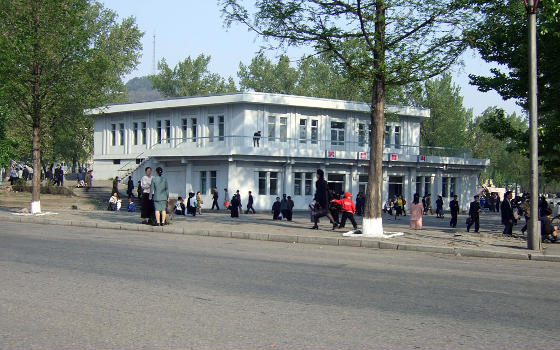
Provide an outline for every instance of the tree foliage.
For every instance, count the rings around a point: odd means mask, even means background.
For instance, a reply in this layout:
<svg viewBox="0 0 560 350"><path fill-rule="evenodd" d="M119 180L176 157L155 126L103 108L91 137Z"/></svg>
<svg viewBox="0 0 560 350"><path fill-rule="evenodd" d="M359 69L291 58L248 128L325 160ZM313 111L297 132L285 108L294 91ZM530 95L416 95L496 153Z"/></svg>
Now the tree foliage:
<svg viewBox="0 0 560 350"><path fill-rule="evenodd" d="M85 109L97 107L112 102L122 100L125 90L120 76L130 72L138 63L141 33L132 17L126 18L119 22L115 13L105 8L98 2L83 0L0 0L0 94L13 114L12 124L22 141L31 145L34 171L33 186L33 201L38 202L42 150L53 150L62 133L56 131L62 124L70 128L74 125L82 125L83 119L91 119L83 113ZM78 137L84 137L82 133L77 133ZM74 147L81 147L79 141ZM74 148L74 152L78 153L80 149Z"/></svg>
<svg viewBox="0 0 560 350"><path fill-rule="evenodd" d="M519 1L477 1L476 8L484 18L484 23L469 34L474 38L473 47L478 50L484 60L491 63L499 64L501 68L492 68L490 76L470 75L471 83L478 86L481 91L496 90L505 100L514 99L523 107L527 108L528 88L528 56L527 17L523 2ZM560 51L560 4L556 1L540 1L537 19L537 51L539 126L539 158L545 174L549 179L560 179L560 143L557 138L560 133L560 67L558 63ZM516 135L516 143L527 145L528 133ZM509 125L502 123L495 130L498 134L511 129Z"/></svg>
<svg viewBox="0 0 560 350"><path fill-rule="evenodd" d="M172 70L164 59L158 62L158 74L149 76L154 88L167 97L191 96L224 93L237 91L235 84L232 78L225 79L218 74L210 72L208 66L212 57L201 54L194 59L189 56L184 60L178 63Z"/></svg>

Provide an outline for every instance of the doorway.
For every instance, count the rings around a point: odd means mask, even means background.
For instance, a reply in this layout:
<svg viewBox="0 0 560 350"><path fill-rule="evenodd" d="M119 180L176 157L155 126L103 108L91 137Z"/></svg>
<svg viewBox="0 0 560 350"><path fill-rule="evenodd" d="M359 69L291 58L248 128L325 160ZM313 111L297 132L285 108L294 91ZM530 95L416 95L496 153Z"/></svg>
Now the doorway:
<svg viewBox="0 0 560 350"><path fill-rule="evenodd" d="M402 195L403 191L403 177L401 176L389 176L389 196L392 197L400 195Z"/></svg>
<svg viewBox="0 0 560 350"><path fill-rule="evenodd" d="M328 174L328 186L329 190L333 190L336 194L343 194L345 190L345 175L343 174Z"/></svg>

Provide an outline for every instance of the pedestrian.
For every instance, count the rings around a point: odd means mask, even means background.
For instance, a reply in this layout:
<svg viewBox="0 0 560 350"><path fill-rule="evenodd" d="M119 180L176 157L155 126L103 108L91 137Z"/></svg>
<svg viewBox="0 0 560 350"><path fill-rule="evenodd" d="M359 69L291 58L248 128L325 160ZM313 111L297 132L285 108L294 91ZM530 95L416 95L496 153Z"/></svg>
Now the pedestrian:
<svg viewBox="0 0 560 350"><path fill-rule="evenodd" d="M410 206L410 227L413 229L418 230L422 229L422 216L424 212L424 207L422 203L420 201L419 194L415 193L413 197L413 201L411 205Z"/></svg>
<svg viewBox="0 0 560 350"><path fill-rule="evenodd" d="M141 201L141 217L143 220L143 224L149 224L152 220L153 212L154 208L153 203L150 197L152 178L152 171L151 167L145 167L145 175L141 179L142 194Z"/></svg>
<svg viewBox="0 0 560 350"><path fill-rule="evenodd" d="M228 189L226 188L224 188L224 203L223 203L225 208L228 209L229 209L229 207L230 203L228 197L229 199L228 194Z"/></svg>
<svg viewBox="0 0 560 350"><path fill-rule="evenodd" d="M48 181L49 182L54 183L53 174L53 166L51 165L48 169L45 176Z"/></svg>
<svg viewBox="0 0 560 350"><path fill-rule="evenodd" d="M354 215L356 212L356 208L351 198L352 194L349 192L345 192L344 198L339 200L334 198L332 201L337 203L341 206L342 216L339 227L344 229L347 219L351 222L354 230L357 230L357 224L355 220Z"/></svg>
<svg viewBox="0 0 560 350"><path fill-rule="evenodd" d="M530 216L530 206L528 201L524 196L522 200L522 201L519 205L520 214L524 216L525 220L525 224L521 230L522 235L523 233L524 235L527 229Z"/></svg>
<svg viewBox="0 0 560 350"><path fill-rule="evenodd" d="M496 198L495 207L497 212L499 213L500 212L501 202L500 195L498 194L497 193Z"/></svg>
<svg viewBox="0 0 560 350"><path fill-rule="evenodd" d="M237 189L235 196L237 196L238 203L239 207L238 212L243 212L241 201L240 191L238 190Z"/></svg>
<svg viewBox="0 0 560 350"><path fill-rule="evenodd" d="M479 195L475 195L474 197L474 201L470 203L469 212L469 216L467 220L468 221L467 226L467 232L470 232L470 229L474 223L475 229L475 233L479 232L479 216L481 211L481 207L479 201Z"/></svg>
<svg viewBox="0 0 560 350"><path fill-rule="evenodd" d="M395 219L396 221L398 217L402 215L402 209L403 207L402 198L403 197L399 196L394 200L394 213Z"/></svg>
<svg viewBox="0 0 560 350"><path fill-rule="evenodd" d="M232 218L237 218L239 217L239 213L240 201L236 193L232 198L229 204L230 214Z"/></svg>
<svg viewBox="0 0 560 350"><path fill-rule="evenodd" d="M157 166L156 171L157 176L152 179L150 193L151 198L154 204L154 208L156 217L156 221L155 225L163 226L166 221L166 215L167 205L169 201L169 196L168 183L167 179L163 175L163 169Z"/></svg>
<svg viewBox="0 0 560 350"><path fill-rule="evenodd" d="M451 218L450 223L450 227L451 227L455 228L457 224L457 219L459 211L459 204L457 199L458 197L459 196L455 195L454 194L452 202L451 200L449 204Z"/></svg>
<svg viewBox="0 0 560 350"><path fill-rule="evenodd" d="M261 131L258 131L254 133L253 138L253 146L256 147L260 147L260 145Z"/></svg>
<svg viewBox="0 0 560 350"><path fill-rule="evenodd" d="M202 213L202 208L203 200L202 200L200 191L199 190L196 194L195 200L196 202L196 210L198 215L201 215Z"/></svg>
<svg viewBox="0 0 560 350"><path fill-rule="evenodd" d="M89 191L92 187L93 175L93 171L91 170L89 170L86 174L85 180L86 184L86 191Z"/></svg>
<svg viewBox="0 0 560 350"><path fill-rule="evenodd" d="M554 226L552 223L552 210L549 208L545 208L543 211L543 215L540 219L541 223L541 238L542 242L547 242L553 243L558 241L558 226Z"/></svg>
<svg viewBox="0 0 560 350"><path fill-rule="evenodd" d="M117 175L117 178L116 176L112 183L112 190L113 194L115 192L119 193L118 187L119 181L120 183L120 179Z"/></svg>
<svg viewBox="0 0 560 350"><path fill-rule="evenodd" d="M328 203L329 203L328 185L324 178L324 171L321 169L317 169L316 176L317 180L315 184L316 188L314 199L316 203L315 206L316 213L314 217L314 225L311 229L318 229L318 222L319 218L323 216L327 216L335 229L338 225L338 222L336 222L329 211Z"/></svg>
<svg viewBox="0 0 560 350"><path fill-rule="evenodd" d="M443 218L443 199L441 195L438 195L438 197L436 201L436 212L437 218Z"/></svg>
<svg viewBox="0 0 560 350"><path fill-rule="evenodd" d="M27 165L24 165L22 173L22 177L25 182L29 179L29 175L30 173L28 168Z"/></svg>
<svg viewBox="0 0 560 350"><path fill-rule="evenodd" d="M248 201L247 208L245 213L248 214L251 210L254 215L256 213L254 207L253 209L254 199L252 195L252 191L249 191L248 194Z"/></svg>
<svg viewBox="0 0 560 350"><path fill-rule="evenodd" d="M134 183L131 176L129 176L127 186L127 196L129 197L133 197L134 187Z"/></svg>
<svg viewBox="0 0 560 350"><path fill-rule="evenodd" d="M191 191L188 195L187 202L187 213L193 215L191 216L196 216L196 203L195 194L192 192Z"/></svg>
<svg viewBox="0 0 560 350"><path fill-rule="evenodd" d="M184 203L184 199L180 196L179 196L175 206L175 214L184 216L186 213L186 208Z"/></svg>
<svg viewBox="0 0 560 350"><path fill-rule="evenodd" d="M365 204L365 198L363 193L361 192L359 192L356 198L356 215L361 216L363 216L364 212Z"/></svg>
<svg viewBox="0 0 560 350"><path fill-rule="evenodd" d="M424 210L425 210L424 214L427 214L429 210L431 216L432 214L433 216L433 211L431 201L431 195L432 194L428 193L425 199L425 206Z"/></svg>
<svg viewBox="0 0 560 350"><path fill-rule="evenodd" d="M138 181L137 186L137 196L140 200L141 199L143 190L142 191L141 181Z"/></svg>
<svg viewBox="0 0 560 350"><path fill-rule="evenodd" d="M282 212L281 205L280 197L276 197L276 199L272 206L273 220L281 220L281 210Z"/></svg>
<svg viewBox="0 0 560 350"><path fill-rule="evenodd" d="M118 197L118 193L114 192L110 198L108 204L108 210L111 211L117 211L117 206L119 198Z"/></svg>
<svg viewBox="0 0 560 350"><path fill-rule="evenodd" d="M13 186L15 181L18 179L18 175L15 166L11 169L10 173L9 178L10 176L10 185Z"/></svg>
<svg viewBox="0 0 560 350"><path fill-rule="evenodd" d="M135 212L135 207L134 198L133 196L129 196L129 201L127 209L128 212Z"/></svg>
<svg viewBox="0 0 560 350"><path fill-rule="evenodd" d="M289 214L288 213L289 209L289 205L286 194L283 194L281 202L281 208L282 217L288 219Z"/></svg>
<svg viewBox="0 0 560 350"><path fill-rule="evenodd" d="M508 191L505 193L505 197L501 205L501 221L504 226L503 235L510 236L512 235L512 231L515 218L514 213L514 209L511 201L513 196L512 191Z"/></svg>
<svg viewBox="0 0 560 350"><path fill-rule="evenodd" d="M293 209L295 205L294 201L293 201L291 196L289 196L287 197L288 203L288 208L287 215L288 213L287 221L292 221L293 211Z"/></svg>
<svg viewBox="0 0 560 350"><path fill-rule="evenodd" d="M218 188L214 187L212 196L213 200L211 210L214 210L215 207L218 210L220 210L218 203L219 194L217 189Z"/></svg>

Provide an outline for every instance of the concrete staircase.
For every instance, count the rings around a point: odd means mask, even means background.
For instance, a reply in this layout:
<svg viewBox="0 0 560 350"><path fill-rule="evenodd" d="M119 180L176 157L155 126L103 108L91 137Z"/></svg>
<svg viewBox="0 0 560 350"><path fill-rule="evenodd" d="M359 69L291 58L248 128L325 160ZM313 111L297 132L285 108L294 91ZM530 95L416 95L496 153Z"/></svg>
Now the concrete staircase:
<svg viewBox="0 0 560 350"><path fill-rule="evenodd" d="M73 190L76 196L89 199L99 210L106 210L108 205L108 201L111 195L112 187L112 181L94 180L92 188L88 191L84 188L80 188L74 187ZM123 208L120 209L125 211L128 204L127 192L127 188L126 184L119 183L119 193L123 201ZM136 211L140 211L140 200L137 198L136 187L133 193L134 193L134 199L136 207Z"/></svg>

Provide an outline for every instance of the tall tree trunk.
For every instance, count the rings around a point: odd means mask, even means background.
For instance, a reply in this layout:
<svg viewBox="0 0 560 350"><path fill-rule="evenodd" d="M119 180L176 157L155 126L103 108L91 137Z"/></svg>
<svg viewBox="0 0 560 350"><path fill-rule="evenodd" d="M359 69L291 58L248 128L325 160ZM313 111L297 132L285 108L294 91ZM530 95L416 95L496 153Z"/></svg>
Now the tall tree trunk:
<svg viewBox="0 0 560 350"><path fill-rule="evenodd" d="M373 86L371 118L370 145L370 154L368 178L367 200L365 206L365 214L363 222L363 235L377 237L383 236L382 213L382 196L383 174L382 164L383 160L383 147L385 123L384 113L385 105L385 17L386 8L384 0L376 0L376 7L375 29L374 62L375 78Z"/></svg>

